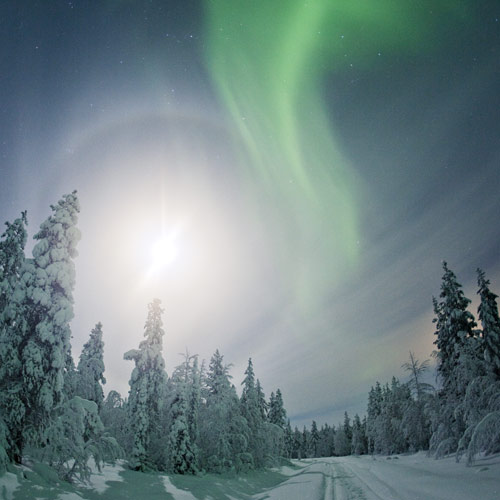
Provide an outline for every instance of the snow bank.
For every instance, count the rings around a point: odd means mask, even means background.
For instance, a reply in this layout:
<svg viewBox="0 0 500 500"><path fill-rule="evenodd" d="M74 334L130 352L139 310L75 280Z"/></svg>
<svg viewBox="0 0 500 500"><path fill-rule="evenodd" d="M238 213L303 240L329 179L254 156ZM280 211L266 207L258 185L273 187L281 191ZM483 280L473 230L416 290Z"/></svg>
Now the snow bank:
<svg viewBox="0 0 500 500"><path fill-rule="evenodd" d="M14 474L9 472L5 472L1 477L0 488L0 495L2 499L9 500L13 500L15 490L20 486L17 476Z"/></svg>
<svg viewBox="0 0 500 500"><path fill-rule="evenodd" d="M179 489L172 484L168 476L162 476L162 479L166 492L170 494L177 500L198 500L188 491Z"/></svg>
<svg viewBox="0 0 500 500"><path fill-rule="evenodd" d="M114 465L106 464L101 467L101 471L100 473L95 465L92 468L92 473L88 485L84 485L100 494L104 493L109 486L106 482L113 481L117 482L119 481L123 481L123 477L119 474L125 469L119 464Z"/></svg>

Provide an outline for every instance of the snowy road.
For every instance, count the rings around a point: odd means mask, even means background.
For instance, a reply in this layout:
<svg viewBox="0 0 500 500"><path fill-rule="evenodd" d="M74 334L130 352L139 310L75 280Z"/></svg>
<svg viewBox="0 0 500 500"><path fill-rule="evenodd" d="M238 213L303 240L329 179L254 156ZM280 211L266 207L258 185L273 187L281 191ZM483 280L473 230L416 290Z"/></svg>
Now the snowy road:
<svg viewBox="0 0 500 500"><path fill-rule="evenodd" d="M394 459L362 457L328 458L300 462L302 469L297 471L277 487L255 496L255 500L297 500L301 499L320 500L480 500L497 500L500 496L500 457L481 461L474 467L467 468L463 463L456 464L454 458L434 461L421 454Z"/></svg>

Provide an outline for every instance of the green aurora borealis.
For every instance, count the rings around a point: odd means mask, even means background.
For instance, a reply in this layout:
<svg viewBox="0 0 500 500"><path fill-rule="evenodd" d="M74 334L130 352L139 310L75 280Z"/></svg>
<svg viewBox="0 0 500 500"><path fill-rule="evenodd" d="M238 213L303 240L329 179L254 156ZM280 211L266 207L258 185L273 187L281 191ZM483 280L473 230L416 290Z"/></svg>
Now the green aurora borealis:
<svg viewBox="0 0 500 500"><path fill-rule="evenodd" d="M343 151L335 129L335 117L325 102L325 82L328 75L374 65L382 52L413 55L432 50L436 31L465 12L464 3L445 1L436 6L433 2L402 2L398 0L369 1L365 0L342 1L324 0L313 1L267 0L254 1L217 0L206 2L207 43L206 48L207 65L221 100L231 118L236 150L240 153L239 160L252 184L259 193L262 217L277 228L274 232L282 234L284 263L297 262L294 252L303 255L290 273L296 276L295 287L302 305L308 303L342 271L354 267L359 257L359 236L358 210L363 201L363 186L356 178ZM318 259L328 267L317 268Z"/></svg>

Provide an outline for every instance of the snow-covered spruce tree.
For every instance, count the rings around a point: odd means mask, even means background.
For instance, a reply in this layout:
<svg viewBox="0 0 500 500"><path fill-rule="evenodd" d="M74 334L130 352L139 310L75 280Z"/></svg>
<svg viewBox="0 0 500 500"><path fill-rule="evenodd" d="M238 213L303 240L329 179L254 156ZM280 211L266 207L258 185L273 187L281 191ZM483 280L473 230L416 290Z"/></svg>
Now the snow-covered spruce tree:
<svg viewBox="0 0 500 500"><path fill-rule="evenodd" d="M348 439L345 432L343 425L339 424L336 430L334 441L334 450L336 456L345 456L350 455L351 451L351 443Z"/></svg>
<svg viewBox="0 0 500 500"><path fill-rule="evenodd" d="M322 457L328 457L334 455L334 428L325 423L321 428L319 432L320 434L320 439L318 455Z"/></svg>
<svg viewBox="0 0 500 500"><path fill-rule="evenodd" d="M352 429L351 450L351 454L356 455L361 455L366 453L366 436L364 435L363 428L359 415L356 413L353 419Z"/></svg>
<svg viewBox="0 0 500 500"><path fill-rule="evenodd" d="M122 449L129 453L131 452L130 442L127 430L127 406L125 401L117 391L111 390L105 399L101 407L100 414L101 419L106 431L115 438Z"/></svg>
<svg viewBox="0 0 500 500"><path fill-rule="evenodd" d="M40 231L33 237L38 241L33 250L33 259L26 259L22 272L20 287L26 306L26 330L24 334L21 358L22 364L23 396L26 412L26 419L22 439L36 443L43 443L46 428L50 420L52 410L64 400L64 380L71 354L70 338L71 334L69 323L73 317L73 290L75 283L75 266L72 258L77 256L76 245L80 238L80 233L76 226L80 206L75 190L72 194L64 195L57 205L51 207L53 214L41 224Z"/></svg>
<svg viewBox="0 0 500 500"><path fill-rule="evenodd" d="M285 428L285 457L288 458L292 458L294 446L294 437L290 422L290 419L287 419L287 424Z"/></svg>
<svg viewBox="0 0 500 500"><path fill-rule="evenodd" d="M217 349L210 361L202 394L205 404L200 407L199 431L200 455L202 467L209 471L220 472L233 468L238 469L247 468L253 466L253 458L247 452L248 427L245 419L241 417L238 399L234 388L231 384L229 372L230 365L226 365L220 353Z"/></svg>
<svg viewBox="0 0 500 500"><path fill-rule="evenodd" d="M248 435L249 444L248 448L253 457L255 466L259 468L265 466L266 452L266 445L264 431L264 425L255 379L252 361L250 357L245 373L245 377L242 383L243 387L240 403L241 414L247 421L250 434Z"/></svg>
<svg viewBox="0 0 500 500"><path fill-rule="evenodd" d="M186 399L186 390L180 387L175 396L170 408L171 424L168 437L169 445L168 470L180 474L196 474L197 470L196 461L195 448L190 438L187 414L188 414L188 407Z"/></svg>
<svg viewBox="0 0 500 500"><path fill-rule="evenodd" d="M20 284L20 276L25 260L24 248L27 240L27 235L25 227L27 224L26 211L11 224L7 222L7 229L3 234L0 243L0 406L1 410L0 419L0 471L7 460L11 461L20 462L23 443L22 436L25 418L25 403L23 399L22 358L22 342L26 325L24 317L24 294Z"/></svg>
<svg viewBox="0 0 500 500"><path fill-rule="evenodd" d="M161 432L159 428L160 414L164 402L165 390L167 379L164 360L162 356L162 338L164 334L161 317L163 310L159 299L155 299L150 304L144 332L145 340L141 341L137 350L131 350L124 354L124 360L133 360L135 364L129 384L130 386L128 404L129 421L132 434L133 444L132 454L129 460L132 469L144 471L150 468L162 468L163 464L152 462L152 443L160 439Z"/></svg>
<svg viewBox="0 0 500 500"><path fill-rule="evenodd" d="M350 422L350 418L347 411L345 411L344 416L344 422L343 426L344 432L349 442L351 441L352 437L352 426Z"/></svg>
<svg viewBox="0 0 500 500"><path fill-rule="evenodd" d="M292 458L300 459L304 457L301 453L302 438L302 434L296 425L293 432L293 445Z"/></svg>
<svg viewBox="0 0 500 500"><path fill-rule="evenodd" d="M479 290L478 291L481 301L478 310L478 317L482 325L482 333L484 354L484 358L489 371L493 373L498 381L500 378L500 321L496 299L499 297L489 290L490 281L486 280L484 271L477 269Z"/></svg>
<svg viewBox="0 0 500 500"><path fill-rule="evenodd" d="M193 375L197 375L193 370L192 362L197 362L197 356L192 356L186 351L183 363L175 368L170 381L170 392L172 396L169 406L169 418L170 422L168 440L168 447L167 470L180 474L194 474L198 471L197 462L197 448L195 442L195 437L190 433L196 431L197 426L196 403L193 399L194 392Z"/></svg>
<svg viewBox="0 0 500 500"><path fill-rule="evenodd" d="M94 401L100 410L104 399L104 395L102 386L106 381L103 374L105 369L103 360L104 344L102 337L102 325L99 321L91 332L89 340L84 345L79 360L77 368L76 387L76 393L81 397L88 400Z"/></svg>
<svg viewBox="0 0 500 500"><path fill-rule="evenodd" d="M56 468L60 477L65 480L72 481L76 478L83 482L89 480L92 469L89 463L91 457L99 470L103 461L112 461L121 455L121 450L115 438L106 433L98 412L98 408L95 402L75 396L71 400L66 400L55 408L51 420L44 433L44 439L45 445L41 452L40 457Z"/></svg>
<svg viewBox="0 0 500 500"><path fill-rule="evenodd" d="M482 370L481 340L478 338L474 318L467 308L471 301L464 296L461 286L458 282L455 275L444 261L443 265L444 273L441 286L440 301L433 299L434 309L436 316L433 321L436 325L436 339L434 343L437 347L436 355L438 362L438 373L442 381L443 387L437 398L429 404L429 414L431 418L431 428L432 434L429 444L429 450L437 457L456 450L460 439L466 428L463 413L455 411L466 394L467 386Z"/></svg>
<svg viewBox="0 0 500 500"><path fill-rule="evenodd" d="M198 356L193 356L193 363L190 372L189 385L187 403L188 406L187 411L187 418L188 430L192 443L196 446L199 440L199 415L201 403L201 380L202 376L201 371L198 365Z"/></svg>
<svg viewBox="0 0 500 500"><path fill-rule="evenodd" d="M375 442L377 441L378 429L378 419L382 410L382 391L380 383L377 380L375 387L372 386L369 392L368 398L367 417L367 430L366 428L368 443L368 453L377 453L378 451L375 446Z"/></svg>
<svg viewBox="0 0 500 500"><path fill-rule="evenodd" d="M262 421L264 422L268 420L268 411L269 407L265 399L265 395L264 393L259 379L257 379L256 384L256 388L258 405L261 418Z"/></svg>
<svg viewBox="0 0 500 500"><path fill-rule="evenodd" d="M279 388L278 388L275 395L271 393L269 408L268 418L270 423L274 424L283 429L285 428L286 420L286 412L283 401L282 394Z"/></svg>
<svg viewBox="0 0 500 500"><path fill-rule="evenodd" d="M315 420L313 420L311 426L310 441L309 446L310 444L310 455L313 457L319 457L318 450L320 439L320 435L318 429L317 424Z"/></svg>
<svg viewBox="0 0 500 500"><path fill-rule="evenodd" d="M374 453L383 453L388 454L406 452L408 445L403 428L403 417L405 409L412 399L410 390L406 384L400 384L399 380L393 377L390 386L386 383L382 389L377 381L375 390L372 386L369 397L367 424L367 429L369 440L369 452Z"/></svg>
<svg viewBox="0 0 500 500"><path fill-rule="evenodd" d="M496 295L489 290L489 283L485 278L484 272L478 269L478 277L479 293L481 300L478 311L483 328L481 351L477 358L473 355L462 356L460 369L468 383L466 387L465 395L458 403L454 412L464 421L466 428L459 440L457 451L457 461L464 452L467 458L467 465L471 465L479 452L492 453L500 450L500 380L499 376L500 356L499 350L500 342L500 329L496 299Z"/></svg>
<svg viewBox="0 0 500 500"><path fill-rule="evenodd" d="M310 441L310 432L306 427L305 425L304 425L301 437L300 450L301 459L302 458L307 458L309 457Z"/></svg>
<svg viewBox="0 0 500 500"><path fill-rule="evenodd" d="M231 453L231 458L233 466L236 472L246 472L254 467L254 461L252 455L247 451L248 445L249 428L246 419L241 415L240 402L234 384L232 384L230 390L228 403L228 413L227 411L229 433L228 435Z"/></svg>
<svg viewBox="0 0 500 500"><path fill-rule="evenodd" d="M432 320L436 325L436 339L433 343L437 346L438 371L443 383L443 388L446 393L455 395L459 397L463 395L465 391L459 388L460 383L456 378L456 370L459 364L460 356L469 339L476 337L474 316L467 310L470 300L465 297L461 287L457 280L455 275L448 267L445 261L443 265L444 273L441 287L440 302L433 300L436 317Z"/></svg>

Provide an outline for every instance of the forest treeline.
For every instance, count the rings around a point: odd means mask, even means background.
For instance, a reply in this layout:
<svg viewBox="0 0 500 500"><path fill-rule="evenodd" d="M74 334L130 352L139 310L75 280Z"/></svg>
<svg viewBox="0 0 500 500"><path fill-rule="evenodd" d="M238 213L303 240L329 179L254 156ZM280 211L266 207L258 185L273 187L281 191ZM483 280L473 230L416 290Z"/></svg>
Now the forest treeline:
<svg viewBox="0 0 500 500"><path fill-rule="evenodd" d="M426 372L430 360L420 363L411 352L408 361L402 365L408 375L408 382L402 383L395 377L383 386L378 381L369 390L366 416L361 420L357 414L352 421L346 411L343 422L336 427L324 424L319 430L314 420L310 429L294 430L292 457L314 457L370 453L393 454L426 450L436 458L455 453L458 460L465 455L467 465L471 464L480 452L488 454L500 451L500 322L495 294L490 289L490 284L482 270L477 269L479 304L477 313L481 328L468 308L471 302L465 295L454 273L444 261L440 297L433 299L436 349L433 353L437 366L437 388L427 382Z"/></svg>
<svg viewBox="0 0 500 500"><path fill-rule="evenodd" d="M31 258L25 256L27 216L25 212L7 227L0 242L0 471L12 463L21 463L25 457L46 462L56 468L61 477L68 480L88 478L90 473L89 458L97 464L122 456L134 470L157 470L192 475L200 471L240 471L272 465L284 455L286 418L281 391L277 389L267 401L249 358L240 397L231 381L230 366L217 349L207 365L188 353L168 378L162 354L163 334L161 302L155 298L149 306L143 339L137 348L126 353L123 358L134 362L127 399L112 389L104 399L103 327L98 322L83 348L77 365L72 358L70 321L73 317L73 290L75 283L75 267L73 261L80 235L76 225L80 208L77 192L65 195L52 209L52 214L41 224Z"/></svg>
<svg viewBox="0 0 500 500"><path fill-rule="evenodd" d="M51 464L63 479L87 479L90 474L89 458L98 465L121 456L135 470L158 470L187 475L202 472L244 471L276 464L281 459L369 453L398 453L428 449L437 456L452 452L466 453L469 463L479 451L496 452L500 444L500 327L496 300L482 271L478 271L480 302L478 316L483 329L478 329L456 277L445 263L440 299L434 299L437 369L441 386L437 390L423 381L428 362L421 363L412 356L404 366L410 376L405 384L393 378L390 384L376 384L370 390L366 417L350 419L346 411L344 422L336 427L311 425L311 429L292 430L279 388L272 392L268 401L249 358L240 396L231 381L230 366L217 349L207 364L187 352L168 377L162 353L164 336L161 301L154 299L148 306L143 339L137 348L124 353L124 359L133 362L127 398L112 390L104 398L103 326L98 322L83 347L77 365L72 357L70 321L73 317L74 261L80 234L76 224L80 208L76 191L51 206L52 214L41 224L31 258L25 256L27 213L8 225L0 240L0 471L13 463L21 463L26 457Z"/></svg>

